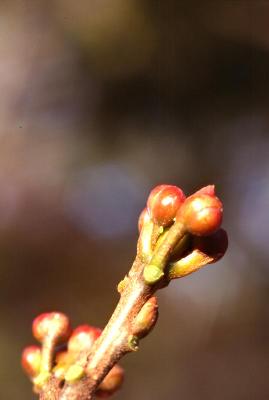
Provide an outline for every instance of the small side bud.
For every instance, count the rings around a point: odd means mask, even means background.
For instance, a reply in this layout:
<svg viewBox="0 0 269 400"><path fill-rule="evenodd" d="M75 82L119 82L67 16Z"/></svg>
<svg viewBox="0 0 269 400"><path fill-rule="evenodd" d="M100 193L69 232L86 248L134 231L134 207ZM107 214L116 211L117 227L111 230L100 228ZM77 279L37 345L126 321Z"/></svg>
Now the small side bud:
<svg viewBox="0 0 269 400"><path fill-rule="evenodd" d="M211 196L207 194L196 194L187 198L177 214L177 219L181 220L184 224L188 232L194 235L200 236L204 236L209 235L213 233L218 230L222 222L223 208L221 201L215 196Z"/></svg>
<svg viewBox="0 0 269 400"><path fill-rule="evenodd" d="M171 185L159 185L152 190L148 198L147 205L148 212L151 218L156 225L166 226L170 225L173 221L181 205L185 201L185 196L183 192L179 187Z"/></svg>
<svg viewBox="0 0 269 400"><path fill-rule="evenodd" d="M138 337L134 335L130 335L128 338L127 342L128 344L128 351L130 351L134 352L138 351L139 347L139 339Z"/></svg>
<svg viewBox="0 0 269 400"><path fill-rule="evenodd" d="M150 332L154 327L157 321L158 317L158 308L157 299L154 295L146 302L138 314L134 322L132 331L134 335L138 337L139 339L143 338L149 334Z"/></svg>
<svg viewBox="0 0 269 400"><path fill-rule="evenodd" d="M40 371L41 355L41 350L39 346L32 345L34 346L29 346L24 349L22 353L21 362L22 367L26 373L30 378L33 378L38 375Z"/></svg>
<svg viewBox="0 0 269 400"><path fill-rule="evenodd" d="M124 372L123 368L116 364L109 372L99 386L98 390L97 388L96 396L100 398L105 398L110 396L116 392L118 390L119 390L122 385L124 378Z"/></svg>
<svg viewBox="0 0 269 400"><path fill-rule="evenodd" d="M117 290L119 294L122 294L125 289L127 285L129 280L128 276L125 276L123 280L120 281L117 287Z"/></svg>

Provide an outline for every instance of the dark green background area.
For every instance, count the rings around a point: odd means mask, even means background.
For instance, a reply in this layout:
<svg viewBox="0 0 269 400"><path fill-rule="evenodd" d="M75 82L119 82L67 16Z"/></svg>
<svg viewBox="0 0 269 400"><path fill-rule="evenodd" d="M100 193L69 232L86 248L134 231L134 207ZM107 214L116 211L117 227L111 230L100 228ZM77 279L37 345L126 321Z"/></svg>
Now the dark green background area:
<svg viewBox="0 0 269 400"><path fill-rule="evenodd" d="M24 346L32 343L31 322L38 313L51 310L67 312L74 326L85 322L103 328L118 299L116 285L128 270L135 255L137 235L137 219L153 186L160 183L178 184L188 194L204 185L215 183L225 208L224 227L229 232L230 248L222 261L197 273L173 283L159 294L160 318L152 334L141 343L140 351L125 358L122 363L126 370L125 387L114 397L123 400L164 400L168 399L205 400L264 400L268 398L269 346L268 342L269 258L269 134L269 1L214 1L56 0L2 0L0 6L0 346L0 397L7 400L34 398L30 384L20 368L20 355Z"/></svg>

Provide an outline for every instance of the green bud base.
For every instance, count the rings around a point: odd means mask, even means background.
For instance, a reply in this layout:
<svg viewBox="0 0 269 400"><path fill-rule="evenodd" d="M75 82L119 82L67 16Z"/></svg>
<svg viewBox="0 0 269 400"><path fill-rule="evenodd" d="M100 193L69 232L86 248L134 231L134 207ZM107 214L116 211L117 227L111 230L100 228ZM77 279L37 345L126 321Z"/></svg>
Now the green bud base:
<svg viewBox="0 0 269 400"><path fill-rule="evenodd" d="M147 265L144 270L144 274L143 274L145 282L150 285L152 285L159 281L164 275L164 272L159 268L155 265Z"/></svg>

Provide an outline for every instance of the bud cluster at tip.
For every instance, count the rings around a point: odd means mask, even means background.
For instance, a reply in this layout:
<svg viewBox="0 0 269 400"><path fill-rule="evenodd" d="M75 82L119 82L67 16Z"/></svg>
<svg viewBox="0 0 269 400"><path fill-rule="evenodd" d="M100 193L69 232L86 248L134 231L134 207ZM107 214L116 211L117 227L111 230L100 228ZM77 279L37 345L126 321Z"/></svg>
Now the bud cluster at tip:
<svg viewBox="0 0 269 400"><path fill-rule="evenodd" d="M179 187L171 185L158 185L151 191L147 201L147 207L142 212L139 218L139 231L141 231L143 225L151 220L157 225L166 227L172 224L175 219L181 219L185 226L187 231L192 234L202 236L208 235L216 231L220 226L222 221L223 207L221 202L215 194L215 185L209 185L202 188L190 196L186 198L184 192Z"/></svg>
<svg viewBox="0 0 269 400"><path fill-rule="evenodd" d="M171 185L159 185L150 192L147 202L147 208L143 210L139 218L139 227L140 235L138 243L138 256L141 249L141 259L146 264L144 270L144 279L147 284L152 285L162 280L164 281L170 278L167 274L169 262L174 263L182 258L192 251L189 238L193 237L197 238L196 242L198 247L198 238L211 237L209 241L212 249L213 243L212 235L219 231L222 223L223 211L223 207L222 203L215 193L215 185L210 185L206 186L187 197L179 187ZM226 250L221 249L219 254L223 254ZM206 240L199 240L204 244ZM217 259L214 253L214 262ZM150 228L142 229L144 226Z"/></svg>
<svg viewBox="0 0 269 400"><path fill-rule="evenodd" d="M215 194L215 188L213 184L202 188L187 198L179 187L171 185L159 185L151 191L147 201L147 206L142 212L139 218L138 227L140 234L138 242L138 256L130 273L119 285L118 290L122 296L130 289L129 280L137 273L136 277L140 284L155 285L153 289L146 287L147 300L138 313L133 315L133 320L130 326L130 333L125 351L137 351L139 340L149 334L157 322L158 315L158 306L156 297L152 295L156 290L167 285L171 279L182 277L199 269L203 266L218 261L225 253L228 246L228 238L226 233L221 227L223 212L223 204ZM23 350L21 363L23 368L33 383L35 392L40 394L48 379L53 376L59 380L72 384L85 377L89 372L85 366L94 343L101 336L102 332L99 328L84 324L72 330L69 319L65 314L58 312L40 314L33 322L32 331L36 340L40 342L41 346L30 346ZM123 368L116 364L100 384L96 393L97 397L108 397L121 387L124 376ZM59 344L63 344L61 351L56 351Z"/></svg>
<svg viewBox="0 0 269 400"><path fill-rule="evenodd" d="M41 347L34 345L26 347L23 351L21 361L22 367L33 383L34 392L39 393L50 376L55 376L58 380L66 381L72 384L85 376L86 372L81 365L78 363L86 359L95 341L100 337L102 330L96 327L87 324L81 325L72 330L69 319L65 314L57 312L43 313L34 319L32 329L34 338L41 343ZM123 369L116 364L101 384L97 392L97 397L108 397L119 389L122 383L124 374ZM64 350L57 351L57 344L61 344L65 346Z"/></svg>

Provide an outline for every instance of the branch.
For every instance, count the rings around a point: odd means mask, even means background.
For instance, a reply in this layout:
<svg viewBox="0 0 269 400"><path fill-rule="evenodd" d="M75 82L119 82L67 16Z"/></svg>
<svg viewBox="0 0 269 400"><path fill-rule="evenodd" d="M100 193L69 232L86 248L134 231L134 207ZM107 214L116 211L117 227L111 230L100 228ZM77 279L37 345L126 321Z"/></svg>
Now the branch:
<svg viewBox="0 0 269 400"><path fill-rule="evenodd" d="M43 314L35 320L33 333L36 338L41 341L43 349L40 353L41 360L40 365L46 365L40 369L39 363L27 367L34 384L34 388L40 395L40 400L91 400L98 389L102 391L102 384L105 391L111 389L111 385L104 385L110 376L115 387L119 385L117 380L122 374L122 369L115 370L115 365L126 353L138 351L139 340L146 336L152 329L156 322L158 314L157 300L153 295L158 290L168 285L171 279L180 278L196 270L209 263L217 261L225 252L227 248L227 233L221 229L214 233L219 228L221 221L222 205L215 195L212 186L203 189L186 199L180 189L173 186L162 185L152 191L148 201L149 214L143 210L139 222L141 231L138 242L136 258L127 276L119 283L118 288L120 299L107 325L98 339L94 338L89 347L80 345L79 352L73 354L69 348L71 337L68 343L67 360L62 364L56 362L56 367L52 370L51 363L43 363L42 354L51 360L55 358L55 347L49 346L51 354L44 353L44 347L50 337L50 343L55 343L68 334L69 330L68 324L61 313ZM176 210L171 206L171 198L174 194L176 198Z"/></svg>

